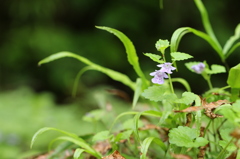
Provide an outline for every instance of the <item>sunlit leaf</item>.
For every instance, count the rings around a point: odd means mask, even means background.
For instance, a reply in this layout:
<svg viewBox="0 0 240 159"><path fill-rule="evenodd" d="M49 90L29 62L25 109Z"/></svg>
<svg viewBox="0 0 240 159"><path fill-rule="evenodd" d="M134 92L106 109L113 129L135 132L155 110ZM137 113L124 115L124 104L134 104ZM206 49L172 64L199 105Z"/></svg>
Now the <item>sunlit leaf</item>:
<svg viewBox="0 0 240 159"><path fill-rule="evenodd" d="M171 55L173 61L179 61L186 60L194 57L190 55L185 53L179 52L172 52Z"/></svg>
<svg viewBox="0 0 240 159"><path fill-rule="evenodd" d="M154 61L160 63L164 63L164 61L159 59L161 59L161 56L156 54L148 53L144 53L145 56L147 56Z"/></svg>
<svg viewBox="0 0 240 159"><path fill-rule="evenodd" d="M145 90L144 91L142 94L142 96L149 100L157 102L160 101L166 100L170 102L175 100L176 99L177 99L176 95L169 92L169 88L163 85L158 86L154 85L154 86L149 87Z"/></svg>
<svg viewBox="0 0 240 159"><path fill-rule="evenodd" d="M181 126L177 127L179 128L174 128L170 130L169 135L169 142L172 144L174 144L181 147L187 147L191 148L192 147L196 147L205 146L208 142L208 140L202 137L198 137L199 135L199 130L187 127Z"/></svg>
<svg viewBox="0 0 240 159"><path fill-rule="evenodd" d="M191 92L185 92L182 94L182 98L176 100L175 102L178 103L183 103L187 105L191 104L192 103L196 100L199 100L200 99L199 96Z"/></svg>
<svg viewBox="0 0 240 159"><path fill-rule="evenodd" d="M209 74L214 74L225 73L226 71L225 67L220 65L213 64L212 66L211 64L211 70L206 69L206 72Z"/></svg>

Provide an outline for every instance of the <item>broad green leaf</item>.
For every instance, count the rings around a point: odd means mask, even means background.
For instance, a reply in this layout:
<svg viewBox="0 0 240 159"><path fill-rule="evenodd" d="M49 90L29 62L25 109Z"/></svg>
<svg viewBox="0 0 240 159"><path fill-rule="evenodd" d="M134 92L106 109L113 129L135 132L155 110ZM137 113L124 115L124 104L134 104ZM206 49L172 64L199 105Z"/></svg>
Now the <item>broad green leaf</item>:
<svg viewBox="0 0 240 159"><path fill-rule="evenodd" d="M169 88L163 85L158 86L154 85L154 86L149 87L145 90L144 91L142 94L142 96L149 100L157 102L159 101L168 100L170 103L170 101L174 101L177 98L176 95L169 92Z"/></svg>
<svg viewBox="0 0 240 159"><path fill-rule="evenodd" d="M235 34L229 38L229 39L226 43L223 48L223 52L225 56L226 59L233 51L231 51L231 47L232 49L234 44L239 38L240 40L240 24L238 24L235 30Z"/></svg>
<svg viewBox="0 0 240 159"><path fill-rule="evenodd" d="M223 55L221 46L219 45L217 41L214 40L207 34L198 30L188 27L184 27L177 29L173 34L171 40L171 44L170 46L171 52L177 52L178 47L181 40L184 35L188 33L192 33L208 42L212 47L218 54L222 61L224 61L225 60L224 55Z"/></svg>
<svg viewBox="0 0 240 159"><path fill-rule="evenodd" d="M187 81L185 79L181 78L172 78L172 82L178 82L182 84L188 92L191 92L191 88Z"/></svg>
<svg viewBox="0 0 240 159"><path fill-rule="evenodd" d="M233 102L239 98L240 90L240 64L238 64L238 65L230 69L227 81L228 84L231 88L231 99Z"/></svg>
<svg viewBox="0 0 240 159"><path fill-rule="evenodd" d="M105 140L109 138L110 137L110 133L107 129L106 131L102 131L95 134L92 139L93 142Z"/></svg>
<svg viewBox="0 0 240 159"><path fill-rule="evenodd" d="M143 83L143 88L146 88L148 85L148 81L145 77L145 76L140 67L137 54L134 46L129 38L121 32L115 29L107 27L101 26L96 26L96 28L104 30L114 34L116 36L120 39L124 46L126 50L127 56L127 58L129 62L133 67L138 76L142 79Z"/></svg>
<svg viewBox="0 0 240 159"><path fill-rule="evenodd" d="M156 54L148 53L144 53L145 56L147 56L154 61L160 63L164 63L164 61L159 59L161 59L161 56Z"/></svg>
<svg viewBox="0 0 240 159"><path fill-rule="evenodd" d="M132 105L132 109L134 109L140 96L141 96L142 91L141 87L142 89L142 81L139 77L136 82L136 90L135 88L134 95Z"/></svg>
<svg viewBox="0 0 240 159"><path fill-rule="evenodd" d="M172 52L171 55L173 61L179 61L186 60L190 58L192 58L194 57L190 55L185 53L177 52Z"/></svg>
<svg viewBox="0 0 240 159"><path fill-rule="evenodd" d="M166 40L159 39L156 43L155 45L156 49L162 53L163 54L164 54L166 47L167 49L170 45L169 46L169 42L170 41Z"/></svg>
<svg viewBox="0 0 240 159"><path fill-rule="evenodd" d="M227 82L229 86L230 84L231 89L232 88L240 89L240 64L239 64L236 66L231 68L229 72L228 78Z"/></svg>
<svg viewBox="0 0 240 159"><path fill-rule="evenodd" d="M225 73L226 71L225 67L220 65L213 64L212 66L211 64L211 70L207 69L206 68L206 73L210 74L214 74Z"/></svg>
<svg viewBox="0 0 240 159"><path fill-rule="evenodd" d="M190 147L188 148L196 147L205 146L208 142L209 141L202 137L198 137L199 135L199 130L191 128L185 126L179 126L178 128L174 128L170 130L169 135L169 140L170 144L174 144L181 147Z"/></svg>
<svg viewBox="0 0 240 159"><path fill-rule="evenodd" d="M158 145L165 151L167 150L167 149L164 143L159 139L155 137L149 137L147 138L143 141L143 142L141 146L141 154L140 159L145 159L149 158L147 156L148 149L151 143L154 142Z"/></svg>
<svg viewBox="0 0 240 159"><path fill-rule="evenodd" d="M175 102L178 103L182 103L188 105L192 103L196 100L199 100L200 97L197 95L191 92L185 92L182 94L182 98L176 100Z"/></svg>
<svg viewBox="0 0 240 159"><path fill-rule="evenodd" d="M84 152L84 149L77 148L74 153L73 158L76 159L80 159L81 154Z"/></svg>
<svg viewBox="0 0 240 159"><path fill-rule="evenodd" d="M45 58L38 63L40 65L46 63L62 58L67 57L71 57L76 59L92 67L92 69L99 71L107 75L114 80L121 82L126 85L130 87L131 89L135 90L135 83L130 80L127 76L119 72L103 67L92 62L86 58L76 54L69 52L61 52L51 55L50 56Z"/></svg>

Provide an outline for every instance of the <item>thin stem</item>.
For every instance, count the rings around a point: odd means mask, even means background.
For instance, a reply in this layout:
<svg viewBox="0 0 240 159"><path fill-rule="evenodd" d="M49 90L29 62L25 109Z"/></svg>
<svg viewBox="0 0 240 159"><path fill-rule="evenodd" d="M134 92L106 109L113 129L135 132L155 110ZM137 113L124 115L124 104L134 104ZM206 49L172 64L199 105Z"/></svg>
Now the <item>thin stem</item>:
<svg viewBox="0 0 240 159"><path fill-rule="evenodd" d="M223 154L226 150L229 145L233 142L234 138L233 136L232 138L224 148L223 150L222 148L222 150L219 154L216 159L220 159Z"/></svg>
<svg viewBox="0 0 240 159"><path fill-rule="evenodd" d="M212 121L212 118L208 123L208 124L204 131L203 138L205 137L206 133L206 132L208 129Z"/></svg>
<svg viewBox="0 0 240 159"><path fill-rule="evenodd" d="M210 77L207 81L210 91L213 87L212 84L210 80Z"/></svg>
<svg viewBox="0 0 240 159"><path fill-rule="evenodd" d="M168 74L169 82L171 91L174 95L173 83L172 85L171 75L169 74Z"/></svg>

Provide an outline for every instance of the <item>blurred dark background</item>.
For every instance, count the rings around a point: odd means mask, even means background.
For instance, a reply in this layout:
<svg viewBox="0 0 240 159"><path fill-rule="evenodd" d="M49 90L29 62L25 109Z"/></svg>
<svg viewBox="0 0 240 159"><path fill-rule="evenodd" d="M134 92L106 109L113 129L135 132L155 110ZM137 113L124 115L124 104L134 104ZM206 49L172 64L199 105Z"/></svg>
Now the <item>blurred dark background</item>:
<svg viewBox="0 0 240 159"><path fill-rule="evenodd" d="M140 63L143 70L149 79L152 78L147 74L157 68L155 64L141 53L146 52L157 53L155 47L155 42L159 39L170 39L173 32L180 27L189 26L203 31L203 27L201 21L199 12L192 0L164 0L164 9L160 9L158 0L77 0L2 0L0 8L0 91L14 89L22 85L29 86L38 92L47 91L53 92L60 100L70 96L75 76L84 65L76 60L66 58L38 67L37 64L40 60L54 53L61 51L70 51L86 57L92 61L103 66L122 72L130 76L132 80L136 80L136 75L127 61L125 50L121 42L113 35L101 30L96 29L95 26L107 26L120 30L130 38L135 46L140 58ZM217 37L222 45L223 45L228 38L233 35L235 28L240 21L239 15L240 5L240 1L236 0L221 1L217 0L203 0L208 11L213 28ZM212 48L204 40L190 34L185 36L180 44L179 51L188 53L194 56L194 61L201 61L206 60L210 64L222 64L220 59ZM89 71L83 75L82 82L87 87L93 87L97 85L104 84L110 85L131 92L128 88L117 82L113 81L101 73ZM180 72L172 76L185 78L191 85L194 92L199 93L207 89L207 85L205 81L201 80L198 75L190 73L185 67L183 63L179 63ZM213 76L213 79L219 79L212 84L216 87L226 86L227 74ZM238 48L227 60L230 67L239 63L240 56Z"/></svg>

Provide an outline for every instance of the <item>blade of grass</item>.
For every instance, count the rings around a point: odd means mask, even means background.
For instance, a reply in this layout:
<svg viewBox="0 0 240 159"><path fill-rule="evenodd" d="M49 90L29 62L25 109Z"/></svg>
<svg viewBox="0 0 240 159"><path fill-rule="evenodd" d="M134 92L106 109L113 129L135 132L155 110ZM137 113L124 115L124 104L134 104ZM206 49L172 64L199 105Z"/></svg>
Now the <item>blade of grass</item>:
<svg viewBox="0 0 240 159"><path fill-rule="evenodd" d="M141 152L142 154L140 158L141 159L147 159L147 155L148 149L150 145L152 142L153 141L158 145L166 152L167 149L165 144L159 139L155 137L150 137L146 138L143 142L141 148Z"/></svg>
<svg viewBox="0 0 240 159"><path fill-rule="evenodd" d="M211 46L218 54L222 61L226 61L223 59L225 59L223 54L222 51L221 47L219 47L217 43L208 35L205 33L195 29L188 27L184 27L177 29L173 34L171 40L171 47L170 45L171 52L177 52L178 47L181 39L184 35L188 33L192 33L208 42Z"/></svg>
<svg viewBox="0 0 240 159"><path fill-rule="evenodd" d="M211 38L214 42L216 46L219 50L222 50L221 46L218 41L215 35L210 22L207 11L204 5L201 0L194 0L195 3L200 12L202 20L203 25L207 33Z"/></svg>
<svg viewBox="0 0 240 159"><path fill-rule="evenodd" d="M74 84L72 92L72 96L75 97L76 97L78 84L79 80L83 73L84 73L89 70L93 70L95 69L90 66L85 66L87 67L82 68L78 73L74 81Z"/></svg>
<svg viewBox="0 0 240 159"><path fill-rule="evenodd" d="M147 88L148 84L149 86L148 81L145 77L145 76L140 67L138 59L138 55L137 54L134 46L130 39L127 36L121 32L115 29L103 26L96 26L96 28L104 30L114 34L116 36L120 39L124 46L126 50L127 56L127 58L129 62L133 67L138 76L142 79L143 85L143 89Z"/></svg>
<svg viewBox="0 0 240 159"><path fill-rule="evenodd" d="M62 58L67 57L71 57L76 59L92 67L92 69L99 71L107 75L114 80L121 82L126 85L130 87L131 89L135 90L135 83L130 80L127 76L119 72L103 67L92 62L86 58L76 54L69 52L61 52L54 54L47 57L40 61L38 64L39 65L46 63Z"/></svg>

